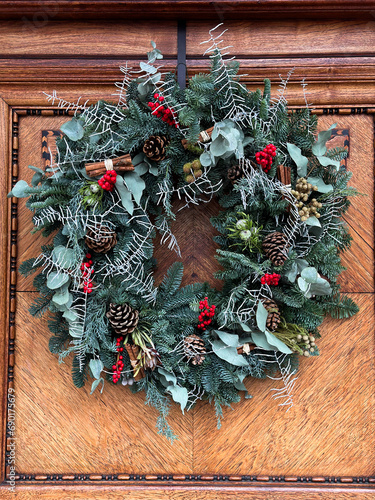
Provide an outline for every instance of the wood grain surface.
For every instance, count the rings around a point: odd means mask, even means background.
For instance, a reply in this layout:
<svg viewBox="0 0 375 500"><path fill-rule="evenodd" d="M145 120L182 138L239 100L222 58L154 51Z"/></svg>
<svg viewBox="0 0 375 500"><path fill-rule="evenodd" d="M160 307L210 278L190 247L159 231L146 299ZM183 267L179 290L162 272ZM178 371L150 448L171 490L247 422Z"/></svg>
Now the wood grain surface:
<svg viewBox="0 0 375 500"><path fill-rule="evenodd" d="M373 358L368 354L374 351L374 340L368 333L368 324L373 324L373 255L372 212L373 208L372 157L373 119L367 115L340 117L337 126L350 130L350 155L347 166L354 172L353 184L369 196L355 198L347 219L353 227L354 246L345 256L348 270L342 279L343 286L360 305L361 313L349 321L326 321L322 330L323 338L318 342L322 353L318 358L302 359L295 396L295 406L287 414L270 397L276 382L251 380L246 383L253 398L225 410L222 428L217 431L214 413L208 403L202 403L184 418L174 406L170 421L181 439L171 447L156 431L153 425L157 414L144 406L143 395L134 395L123 389L107 385L104 393L89 396L89 388L75 389L70 378L70 360L59 366L48 350L49 333L44 319L31 319L27 311L33 296L30 278L18 280L15 386L18 396L17 419L17 439L21 446L17 456L19 470L25 473L69 473L73 471L109 473L160 474L176 470L180 473L247 475L245 474L339 476L372 475L374 459L373 440L368 438L375 430L370 416L373 406ZM214 257L216 245L212 243L213 230L209 218L220 210L216 201L204 205L180 210L173 228L182 251L182 261L185 266L184 283L208 279L213 285L212 273L218 268ZM26 168L29 162L38 166L42 164L41 147L42 130L50 128L56 130L66 117L21 116L19 120L19 155L20 177L28 179L33 173ZM30 235L32 225L29 212L21 199L19 205L19 262L38 253L44 239L39 235ZM156 250L160 277L177 257L165 247L160 245ZM322 130L332 124L333 117L321 117L319 126ZM175 204L176 213L181 206L180 202ZM121 438L116 436L117 429L121 429Z"/></svg>
<svg viewBox="0 0 375 500"><path fill-rule="evenodd" d="M247 381L253 397L226 410L221 430L217 430L213 409L203 402L185 417L173 406L170 422L181 439L172 446L153 428L157 412L144 405L143 395L133 395L123 388L106 386L105 393L89 396L89 388L75 389L70 378L70 359L60 366L48 350L49 335L45 320L33 320L27 311L34 295L32 279L17 279L16 354L9 350L17 395L17 492L15 496L0 485L0 498L35 499L195 499L216 500L235 498L258 500L369 500L374 498L374 305L373 208L373 129L375 74L373 2L341 1L240 0L236 4L218 1L209 6L215 13L206 24L192 17L187 30L189 74L207 70L207 61L201 58L203 46L198 45L220 18L242 16L229 23L228 42L235 45L231 51L241 57L243 80L252 90L268 75L274 83L292 67L297 67L288 90L289 103L300 107L304 103L299 80L307 75L309 98L319 113L340 113L336 116L319 116L320 130L336 122L339 130L349 130L350 146L349 169L355 174L351 183L368 196L354 199L346 218L353 237L352 249L343 256L348 269L341 277L342 289L362 307L358 316L348 321L325 320L319 344L321 355L313 359L302 359L296 387L294 407L286 414L270 396L276 381ZM56 130L67 118L46 110L44 91L56 90L63 97L74 100L83 95L92 101L101 98L111 99L114 81L121 77L117 66L127 60L135 68L154 39L166 56L166 68L176 69L176 9L187 12L199 3L201 16L208 14L208 2L176 2L172 9L167 2L149 2L149 16L158 8L164 22L152 20L134 23L129 20L136 13L130 1L88 2L60 3L61 12L30 33L19 16L20 5L29 21L49 3L14 0L0 3L0 13L15 20L0 23L0 134L2 229L0 234L2 271L6 269L10 231L6 223L6 181L14 165L13 174L30 181L32 174L27 165L41 166L41 130ZM173 228L180 243L185 266L184 283L207 280L219 287L212 277L217 265L209 218L219 210L216 201L181 211ZM38 254L41 244L47 241L39 234L32 236L30 214L21 199L13 226L17 231L17 263ZM6 273L0 271L2 328L0 355L7 352L9 301L15 289L6 285ZM159 261L158 278L176 257L163 246L155 249ZM90 18L103 14L99 21L55 22L59 18L77 15L78 11ZM255 22L249 14L257 5L258 18L274 9L272 20ZM11 137L7 111L17 117ZM110 23L102 21L111 8L116 14ZM0 455L0 472L4 474L4 443ZM341 20L345 13L356 12L356 17ZM4 417L4 382L0 393ZM319 13L320 19L313 23L308 16ZM338 7L335 21L327 18ZM8 362L1 364L3 380ZM130 17L119 22L126 11ZM8 144L13 148L10 162ZM297 11L307 13L303 20Z"/></svg>

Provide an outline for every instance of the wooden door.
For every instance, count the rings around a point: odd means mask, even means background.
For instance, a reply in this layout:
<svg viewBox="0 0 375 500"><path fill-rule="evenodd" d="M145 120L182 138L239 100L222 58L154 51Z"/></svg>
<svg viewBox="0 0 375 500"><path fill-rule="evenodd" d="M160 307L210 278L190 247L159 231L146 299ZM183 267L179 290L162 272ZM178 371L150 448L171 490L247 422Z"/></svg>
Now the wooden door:
<svg viewBox="0 0 375 500"><path fill-rule="evenodd" d="M27 310L35 294L31 279L17 276L18 263L38 254L43 237L31 234L31 219L23 201L5 199L12 181L32 178L27 165L42 166L46 160L45 149L53 146L54 137L67 115L47 102L42 93L56 90L66 100L111 98L120 63L142 60L152 39L163 52L167 68L176 68L177 38L176 12L151 3L149 15L162 15L162 21L128 20L118 3L109 2L102 16L115 12L117 21L95 22L95 8L85 6L89 22L66 20L67 15L79 16L84 2L77 2L67 14L63 2L24 2L24 19L17 18L13 1L0 8L7 20L0 24L0 68L1 248L0 270L1 358L4 362L1 374L2 427L0 437L1 498L10 499L15 496L5 481L16 442L16 499L226 499L232 498L268 500L367 499L375 497L374 396L374 257L373 216L374 114L374 59L369 51L375 40L375 22L359 10L370 2L346 2L350 19L341 19L343 12L333 12L337 1L324 2L331 7L330 20L319 17L318 6L314 12L316 19L280 18L289 10L306 2L265 1L261 13L252 2L238 2L238 12L228 3L201 7L208 20L197 22L192 15L200 2L185 2L184 7L187 18L187 64L189 75L207 67L199 44L222 17L228 29L227 40L242 63L243 81L253 89L268 75L277 86L278 76L296 67L289 86L289 102L295 106L305 105L300 81L304 76L308 82L308 100L314 104L321 130L337 122L334 142L344 141L350 150L347 165L353 173L352 185L368 196L356 198L347 216L353 238L353 246L343 259L348 269L341 277L342 289L360 305L360 313L350 320L324 322L320 357L303 361L298 375L293 408L287 413L270 398L273 381L248 381L253 400L245 400L225 412L221 430L217 430L213 408L203 402L185 416L174 406L170 421L180 439L172 445L154 429L155 412L144 404L143 395L129 394L121 388L107 386L104 394L89 395L89 388L76 389L71 382L69 359L61 366L48 350L49 335L45 319L32 319ZM215 266L208 217L218 209L213 201L206 211L199 208L183 212L173 228L181 244L185 283L210 279ZM15 435L11 436L12 407L7 408L6 396L15 389ZM175 258L158 249L163 261L159 274ZM268 8L280 9L273 21L264 17ZM133 16L131 2L124 2L124 8Z"/></svg>

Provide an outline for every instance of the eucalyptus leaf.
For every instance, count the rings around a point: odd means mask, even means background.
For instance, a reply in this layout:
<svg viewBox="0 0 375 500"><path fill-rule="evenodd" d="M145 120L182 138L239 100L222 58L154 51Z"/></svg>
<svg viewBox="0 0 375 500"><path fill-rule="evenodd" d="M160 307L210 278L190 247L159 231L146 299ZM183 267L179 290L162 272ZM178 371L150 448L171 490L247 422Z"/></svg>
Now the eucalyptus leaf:
<svg viewBox="0 0 375 500"><path fill-rule="evenodd" d="M249 326L242 322L240 322L241 328L246 332L251 332L251 330Z"/></svg>
<svg viewBox="0 0 375 500"><path fill-rule="evenodd" d="M301 276L306 282L310 283L314 283L317 281L318 277L318 273L315 267L307 267L301 272Z"/></svg>
<svg viewBox="0 0 375 500"><path fill-rule="evenodd" d="M236 347L228 346L220 340L211 341L212 347L215 354L220 358L235 366L248 366L247 361L243 357L243 356L238 354Z"/></svg>
<svg viewBox="0 0 375 500"><path fill-rule="evenodd" d="M317 156L321 156L325 154L327 150L326 146L326 142L331 138L332 133L332 129L334 129L337 125L338 124L333 124L329 129L321 132L318 135L317 141L313 144L312 149L313 154Z"/></svg>
<svg viewBox="0 0 375 500"><path fill-rule="evenodd" d="M92 374L94 378L99 379L104 366L103 362L99 359L91 359L89 363L89 366Z"/></svg>
<svg viewBox="0 0 375 500"><path fill-rule="evenodd" d="M31 184L35 187L40 183L42 179L45 174L43 170L37 167L29 165L28 168L34 171L35 173L32 178Z"/></svg>
<svg viewBox="0 0 375 500"><path fill-rule="evenodd" d="M188 401L188 392L186 388L178 385L172 385L167 387L167 389L171 394L174 401L180 404L182 413L183 413Z"/></svg>
<svg viewBox="0 0 375 500"><path fill-rule="evenodd" d="M268 343L275 348L276 348L276 350L285 354L292 354L292 353L291 349L287 346L279 339L273 334L267 330L266 329L265 333Z"/></svg>
<svg viewBox="0 0 375 500"><path fill-rule="evenodd" d="M162 376L164 380L161 379L163 385L167 386L171 384L175 385L177 384L177 380L176 376L172 373L168 371L163 368L159 367L158 369L158 373Z"/></svg>
<svg viewBox="0 0 375 500"><path fill-rule="evenodd" d="M65 311L63 315L64 318L69 322L74 322L77 318L77 314L73 311L70 309L66 311Z"/></svg>
<svg viewBox="0 0 375 500"><path fill-rule="evenodd" d="M153 66L142 61L140 63L140 68L147 73L152 75L156 73L157 71L157 69Z"/></svg>
<svg viewBox="0 0 375 500"><path fill-rule="evenodd" d="M208 167L214 164L213 158L211 154L209 152L205 152L200 155L200 161L202 166L207 167Z"/></svg>
<svg viewBox="0 0 375 500"><path fill-rule="evenodd" d="M55 304L60 305L65 305L69 303L72 298L72 296L69 291L69 287L62 287L53 295L52 300Z"/></svg>
<svg viewBox="0 0 375 500"><path fill-rule="evenodd" d="M329 165L335 166L337 170L340 168L340 161L329 158L325 156L317 156L318 161L319 161L322 166L331 166Z"/></svg>
<svg viewBox="0 0 375 500"><path fill-rule="evenodd" d="M300 148L293 144L289 143L287 143L287 148L290 155L292 159L295 163L297 167L297 172L300 177L305 177L307 173L308 158L302 155L301 150Z"/></svg>
<svg viewBox="0 0 375 500"><path fill-rule="evenodd" d="M309 266L308 262L306 260L302 259L295 259L295 260L292 264L291 269L285 273L285 275L289 280L290 282L294 283L296 279L298 274L300 274L303 269Z"/></svg>
<svg viewBox="0 0 375 500"><path fill-rule="evenodd" d="M256 319L257 325L260 331L264 332L266 329L266 323L268 315L268 312L261 301L258 301L258 303L256 315Z"/></svg>
<svg viewBox="0 0 375 500"><path fill-rule="evenodd" d="M310 216L305 222L306 225L312 226L321 227L320 221L314 216Z"/></svg>
<svg viewBox="0 0 375 500"><path fill-rule="evenodd" d="M25 193L25 190L30 187L29 186L27 182L23 180L19 180L15 185L12 190L8 195L8 198L13 196L19 198L21 198L29 196L29 195Z"/></svg>
<svg viewBox="0 0 375 500"><path fill-rule="evenodd" d="M79 120L75 118L71 118L73 119L69 121L64 123L60 128L61 131L71 140L75 142L76 141L81 140L84 135L84 129Z"/></svg>
<svg viewBox="0 0 375 500"><path fill-rule="evenodd" d="M70 280L69 274L65 274L56 272L52 272L48 275L47 282L47 287L52 290L58 289L59 288Z"/></svg>
<svg viewBox="0 0 375 500"><path fill-rule="evenodd" d="M301 291L304 292L305 296L308 296L305 294L308 294L310 288L310 284L301 277L299 277L297 281L297 283Z"/></svg>
<svg viewBox="0 0 375 500"><path fill-rule="evenodd" d="M317 186L319 192L322 193L327 193L333 191L333 186L330 184L325 184L325 183L321 178L317 177L307 177L307 182L313 184L311 185Z"/></svg>
<svg viewBox="0 0 375 500"><path fill-rule="evenodd" d="M125 185L124 183L124 179L119 175L117 175L115 186L118 192L123 206L127 211L130 215L132 215L134 210L134 204L132 200L132 196L131 193Z"/></svg>
<svg viewBox="0 0 375 500"><path fill-rule="evenodd" d="M222 342L229 346L236 347L236 349L239 345L239 339L238 335L234 334L230 334L226 332L218 330L215 330L215 333L218 335Z"/></svg>
<svg viewBox="0 0 375 500"><path fill-rule="evenodd" d="M274 346L268 343L267 339L264 332L262 333L253 332L251 335L252 337L253 342L256 346L265 350L275 350Z"/></svg>
<svg viewBox="0 0 375 500"><path fill-rule="evenodd" d="M52 257L53 261L61 267L65 269L68 269L74 266L75 260L74 252L72 249L62 246L64 245L58 245L60 246L56 246L52 252Z"/></svg>
<svg viewBox="0 0 375 500"><path fill-rule="evenodd" d="M144 180L134 170L133 172L129 172L124 175L124 182L129 191L131 192L137 204L139 204L144 190L146 186Z"/></svg>
<svg viewBox="0 0 375 500"><path fill-rule="evenodd" d="M328 281L323 278L319 277L315 283L311 284L310 290L311 294L316 295L322 296L327 295L331 295L332 293L332 289Z"/></svg>

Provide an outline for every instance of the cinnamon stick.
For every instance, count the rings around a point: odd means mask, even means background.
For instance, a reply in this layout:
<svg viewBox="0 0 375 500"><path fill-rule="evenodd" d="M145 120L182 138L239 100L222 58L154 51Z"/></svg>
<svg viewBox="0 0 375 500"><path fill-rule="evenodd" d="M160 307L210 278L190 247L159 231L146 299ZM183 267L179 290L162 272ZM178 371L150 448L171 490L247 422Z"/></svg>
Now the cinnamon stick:
<svg viewBox="0 0 375 500"><path fill-rule="evenodd" d="M119 173L129 171L133 171L134 167L130 154L128 154L112 159L113 169L114 170ZM102 175L107 171L104 160L103 162L89 163L85 165L86 172L90 177L94 177Z"/></svg>
<svg viewBox="0 0 375 500"><path fill-rule="evenodd" d="M214 127L210 127L210 128L200 133L198 138L198 142L204 143L209 141L211 138ZM188 141L185 139L184 138L181 142L185 150L188 146Z"/></svg>
<svg viewBox="0 0 375 500"><path fill-rule="evenodd" d="M281 164L277 166L277 176L278 180L284 184L286 186L290 188L291 186L291 168L287 166ZM290 205L289 204L286 211L290 212ZM283 194L282 199L285 199L285 196Z"/></svg>
<svg viewBox="0 0 375 500"><path fill-rule="evenodd" d="M138 359L138 355L140 351L140 349L138 346L127 343L126 345L125 343L125 348L129 356L130 361L133 371L134 375L134 379L137 381L143 378L144 378L145 374L143 367L142 367L138 370L136 374L135 373L138 368L138 367L140 360Z"/></svg>

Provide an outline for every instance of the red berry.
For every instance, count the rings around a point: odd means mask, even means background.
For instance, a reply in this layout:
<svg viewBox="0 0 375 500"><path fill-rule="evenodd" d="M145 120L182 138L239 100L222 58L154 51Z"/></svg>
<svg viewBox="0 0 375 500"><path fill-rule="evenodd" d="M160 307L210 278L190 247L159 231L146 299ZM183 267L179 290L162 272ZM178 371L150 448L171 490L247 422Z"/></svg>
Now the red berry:
<svg viewBox="0 0 375 500"><path fill-rule="evenodd" d="M155 93L154 96L155 99L158 99L159 95L158 93Z"/></svg>

